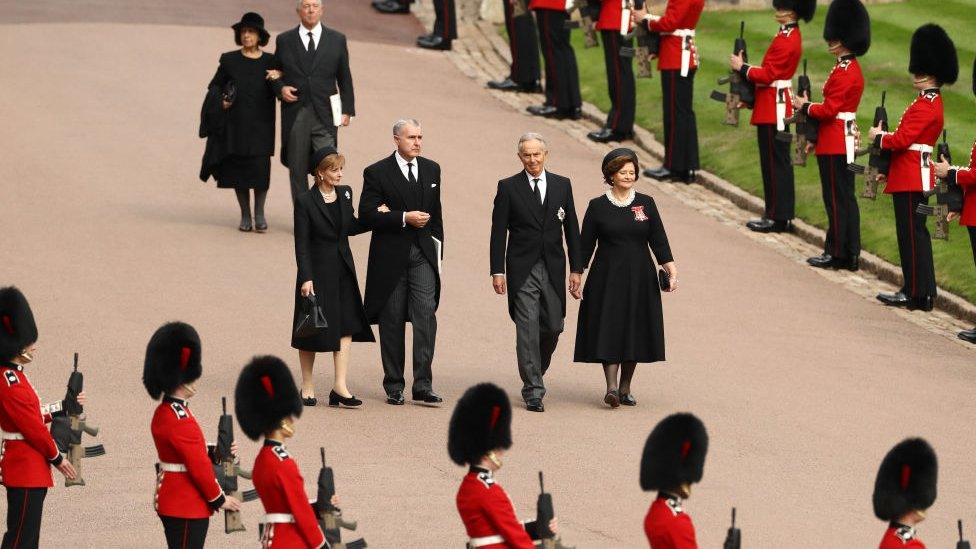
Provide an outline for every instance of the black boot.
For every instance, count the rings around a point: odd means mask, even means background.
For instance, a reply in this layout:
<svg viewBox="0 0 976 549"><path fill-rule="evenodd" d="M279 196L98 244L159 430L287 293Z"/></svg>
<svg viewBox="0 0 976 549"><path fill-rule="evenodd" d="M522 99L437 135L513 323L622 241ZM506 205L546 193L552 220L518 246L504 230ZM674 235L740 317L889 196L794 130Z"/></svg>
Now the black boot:
<svg viewBox="0 0 976 549"><path fill-rule="evenodd" d="M959 338L970 343L976 344L976 327L971 330L963 331L958 333Z"/></svg>

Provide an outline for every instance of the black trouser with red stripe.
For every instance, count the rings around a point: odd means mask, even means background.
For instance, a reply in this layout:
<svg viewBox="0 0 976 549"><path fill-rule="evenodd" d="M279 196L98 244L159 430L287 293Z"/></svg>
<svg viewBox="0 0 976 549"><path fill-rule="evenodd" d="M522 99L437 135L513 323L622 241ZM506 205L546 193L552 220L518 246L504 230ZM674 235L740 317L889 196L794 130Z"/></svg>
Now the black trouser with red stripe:
<svg viewBox="0 0 976 549"><path fill-rule="evenodd" d="M534 19L530 11L518 17L513 16L513 7L510 0L501 0L504 6L505 23L509 40L510 49L512 60L509 78L514 82L526 87L536 86L540 79L539 43Z"/></svg>
<svg viewBox="0 0 976 549"><path fill-rule="evenodd" d="M974 263L976 263L976 226L970 226L966 228L969 229L968 230L972 248L974 260Z"/></svg>
<svg viewBox="0 0 976 549"><path fill-rule="evenodd" d="M455 5L455 0L433 0L433 6L436 17L433 29L433 34L441 37L446 41L450 41L458 37L457 32Z"/></svg>
<svg viewBox="0 0 976 549"><path fill-rule="evenodd" d="M847 159L845 154L817 156L821 182L823 199L828 219L828 226L824 252L836 258L851 259L859 256L861 250L859 209L855 191L855 174L847 169Z"/></svg>
<svg viewBox="0 0 976 549"><path fill-rule="evenodd" d="M570 42L570 30L565 25L570 16L564 11L536 9L536 20L539 31L540 44L544 61L546 78L545 85L546 104L565 111L581 107L581 103L578 70L574 51Z"/></svg>
<svg viewBox="0 0 976 549"><path fill-rule="evenodd" d="M619 31L607 30L601 30L601 39L603 46L609 95L611 102L611 106L605 126L617 133L628 134L633 132L636 104L635 80L631 58L620 56L621 47L633 47L633 38L624 38Z"/></svg>
<svg viewBox="0 0 976 549"><path fill-rule="evenodd" d="M789 142L775 140L777 129L775 124L761 124L756 126L757 130L765 204L765 218L777 221L789 221L795 217L794 207L795 203L794 174Z"/></svg>
<svg viewBox="0 0 976 549"><path fill-rule="evenodd" d="M909 297L914 298L934 297L937 295L931 240L926 224L927 216L916 213L917 206L922 203L928 204L928 198L924 197L922 192L896 192L892 194L895 213L897 238L904 280L902 292Z"/></svg>
<svg viewBox="0 0 976 549"><path fill-rule="evenodd" d="M205 542L209 525L209 518L194 519L160 516L164 529L168 549L204 549Z"/></svg>
<svg viewBox="0 0 976 549"><path fill-rule="evenodd" d="M44 501L48 488L24 488L6 487L7 497L7 527L1 545L2 549L34 549L38 548Z"/></svg>
<svg viewBox="0 0 976 549"><path fill-rule="evenodd" d="M697 69L690 69L687 77L681 77L680 70L661 70L664 140L665 154L663 166L672 172L680 173L699 169L699 153L696 115L693 109L694 80Z"/></svg>

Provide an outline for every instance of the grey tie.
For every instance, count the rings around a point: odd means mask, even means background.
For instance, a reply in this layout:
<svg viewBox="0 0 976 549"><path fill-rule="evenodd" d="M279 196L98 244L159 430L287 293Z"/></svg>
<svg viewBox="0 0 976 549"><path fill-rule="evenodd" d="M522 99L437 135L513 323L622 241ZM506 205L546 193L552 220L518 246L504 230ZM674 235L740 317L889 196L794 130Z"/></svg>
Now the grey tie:
<svg viewBox="0 0 976 549"><path fill-rule="evenodd" d="M539 187L540 178L533 178L533 190L536 197L540 205L543 205L543 198L541 193L541 189Z"/></svg>

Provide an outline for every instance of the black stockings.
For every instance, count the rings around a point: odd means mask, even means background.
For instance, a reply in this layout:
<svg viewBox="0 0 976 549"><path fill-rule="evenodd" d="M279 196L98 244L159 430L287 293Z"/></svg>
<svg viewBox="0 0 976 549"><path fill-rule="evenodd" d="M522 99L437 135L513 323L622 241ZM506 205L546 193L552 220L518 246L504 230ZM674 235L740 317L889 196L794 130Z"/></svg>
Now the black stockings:
<svg viewBox="0 0 976 549"><path fill-rule="evenodd" d="M625 362L621 363L605 364L603 365L607 386L607 391L618 390L620 395L630 394L630 387L633 376L636 369L636 362ZM619 374L619 384L618 381L618 372Z"/></svg>

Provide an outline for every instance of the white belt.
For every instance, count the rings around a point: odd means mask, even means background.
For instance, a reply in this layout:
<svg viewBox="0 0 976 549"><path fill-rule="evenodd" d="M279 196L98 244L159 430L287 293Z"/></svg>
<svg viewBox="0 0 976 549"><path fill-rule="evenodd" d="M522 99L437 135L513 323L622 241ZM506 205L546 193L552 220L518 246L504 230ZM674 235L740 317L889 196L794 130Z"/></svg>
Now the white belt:
<svg viewBox="0 0 976 549"><path fill-rule="evenodd" d="M922 144L913 144L908 147L908 150L916 151L922 153L930 153L934 151L933 146Z"/></svg>
<svg viewBox="0 0 976 549"><path fill-rule="evenodd" d="M836 115L836 119L844 122L845 150L847 164L855 162L856 150L856 138L854 130L856 119L856 113L850 112L840 112Z"/></svg>
<svg viewBox="0 0 976 549"><path fill-rule="evenodd" d="M492 536L488 536L475 538L471 538L468 543L469 547L474 548L482 547L495 544L500 544L505 543L505 539L500 535L494 535Z"/></svg>
<svg viewBox="0 0 976 549"><path fill-rule="evenodd" d="M295 521L293 514L279 513L271 513L263 515L260 522L265 524L288 523L294 523Z"/></svg>
<svg viewBox="0 0 976 549"><path fill-rule="evenodd" d="M785 121L787 109L787 102L784 90L791 89L792 85L792 80L776 80L771 83L769 87L775 88L776 92L776 96L775 100L776 106L776 122L778 131L785 131Z"/></svg>
<svg viewBox="0 0 976 549"><path fill-rule="evenodd" d="M2 432L2 440L24 440L24 436L20 433L12 432Z"/></svg>
<svg viewBox="0 0 976 549"><path fill-rule="evenodd" d="M774 80L769 86L778 89L784 89L792 87L792 80Z"/></svg>
<svg viewBox="0 0 976 549"><path fill-rule="evenodd" d="M671 32L661 34L663 35L674 36L681 38L681 63L680 74L683 78L688 76L690 69L692 54L690 38L694 37L696 33L694 29L677 29Z"/></svg>
<svg viewBox="0 0 976 549"><path fill-rule="evenodd" d="M931 168L931 155L934 150L933 146L922 144L913 144L908 147L909 150L920 152L920 174L923 191L930 191L932 187L931 182L932 171Z"/></svg>
<svg viewBox="0 0 976 549"><path fill-rule="evenodd" d="M677 29L671 32L661 33L662 35L666 36L691 37L695 37L696 33L695 29Z"/></svg>
<svg viewBox="0 0 976 549"><path fill-rule="evenodd" d="M187 467L183 464L179 464L160 462L158 465L160 471L165 472L172 472L176 473L187 472Z"/></svg>
<svg viewBox="0 0 976 549"><path fill-rule="evenodd" d="M846 121L852 121L856 120L856 113L850 112L840 112L836 115L836 119Z"/></svg>

